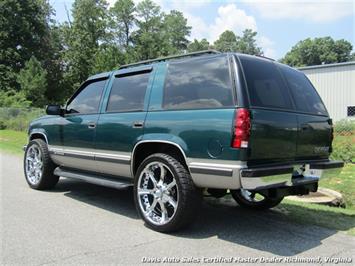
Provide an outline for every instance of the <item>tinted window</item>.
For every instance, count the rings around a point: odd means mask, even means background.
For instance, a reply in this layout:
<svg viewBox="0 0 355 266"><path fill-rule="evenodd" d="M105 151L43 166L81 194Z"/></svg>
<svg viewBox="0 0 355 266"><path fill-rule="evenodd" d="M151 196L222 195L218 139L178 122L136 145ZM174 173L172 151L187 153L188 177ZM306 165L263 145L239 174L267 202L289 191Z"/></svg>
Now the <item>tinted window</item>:
<svg viewBox="0 0 355 266"><path fill-rule="evenodd" d="M219 57L217 58L206 58L196 59L180 62L170 63L166 83L164 94L163 107L166 109L185 109L208 108L220 107L233 105L232 85L230 80L228 63L226 57Z"/></svg>
<svg viewBox="0 0 355 266"><path fill-rule="evenodd" d="M98 113L99 105L103 89L106 81L104 80L100 80L102 81L98 81L90 83L83 89L79 92L79 93L70 103L67 107L67 111L70 113L84 113L82 114Z"/></svg>
<svg viewBox="0 0 355 266"><path fill-rule="evenodd" d="M108 103L107 110L109 112L113 112L134 111L143 110L144 106L144 100L150 74L151 73L142 73L144 74L139 74L127 76L116 77L113 83Z"/></svg>
<svg viewBox="0 0 355 266"><path fill-rule="evenodd" d="M327 115L327 112L319 96L313 87L310 82L304 74L295 70L291 68L282 66L281 68L290 88L292 96L294 100L297 110L317 114L322 114Z"/></svg>
<svg viewBox="0 0 355 266"><path fill-rule="evenodd" d="M243 68L248 88L250 100L252 106L263 107L278 108L282 108L291 109L291 103L287 88L284 83L281 74L273 63L265 60L257 59L244 58L240 58Z"/></svg>

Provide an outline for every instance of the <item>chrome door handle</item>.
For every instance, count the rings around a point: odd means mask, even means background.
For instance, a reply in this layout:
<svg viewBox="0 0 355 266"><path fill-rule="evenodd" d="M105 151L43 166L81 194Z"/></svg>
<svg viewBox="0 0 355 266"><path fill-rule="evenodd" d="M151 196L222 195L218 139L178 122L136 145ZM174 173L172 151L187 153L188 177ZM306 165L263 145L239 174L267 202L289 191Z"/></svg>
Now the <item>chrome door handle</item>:
<svg viewBox="0 0 355 266"><path fill-rule="evenodd" d="M144 122L142 121L137 121L133 122L132 128L133 127L134 128L143 128Z"/></svg>
<svg viewBox="0 0 355 266"><path fill-rule="evenodd" d="M92 129L96 128L96 123L94 122L89 122L88 124L88 128L91 129Z"/></svg>

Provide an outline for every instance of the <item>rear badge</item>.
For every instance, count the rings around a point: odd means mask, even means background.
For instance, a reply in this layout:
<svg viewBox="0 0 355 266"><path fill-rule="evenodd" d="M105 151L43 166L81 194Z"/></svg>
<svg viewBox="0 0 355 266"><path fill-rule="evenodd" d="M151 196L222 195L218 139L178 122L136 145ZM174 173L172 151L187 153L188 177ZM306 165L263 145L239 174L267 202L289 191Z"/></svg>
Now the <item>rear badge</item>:
<svg viewBox="0 0 355 266"><path fill-rule="evenodd" d="M327 153L329 150L329 146L323 146L319 147L314 147L314 153L318 154L319 153Z"/></svg>

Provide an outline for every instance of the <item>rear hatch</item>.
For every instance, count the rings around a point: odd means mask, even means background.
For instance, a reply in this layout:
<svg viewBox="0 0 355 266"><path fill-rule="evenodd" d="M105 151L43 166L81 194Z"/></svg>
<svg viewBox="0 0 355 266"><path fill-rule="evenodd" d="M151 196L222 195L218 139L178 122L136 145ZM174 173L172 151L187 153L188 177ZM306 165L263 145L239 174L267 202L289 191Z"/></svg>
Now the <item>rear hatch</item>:
<svg viewBox="0 0 355 266"><path fill-rule="evenodd" d="M327 112L319 96L309 81L304 74L286 66L278 64L266 59L242 55L238 55L243 69L249 97L249 106L251 121L251 128L248 152L248 165L256 165L276 163L285 163L303 160L315 160L327 158L329 155L329 149L331 142L331 121L328 116Z"/></svg>
<svg viewBox="0 0 355 266"><path fill-rule="evenodd" d="M328 158L330 154L333 135L332 130L332 122L322 101L316 90L308 79L303 73L286 66L280 64L279 67L285 79L294 104L294 108L299 114L297 115L298 125L298 132L296 158L297 160L310 159L319 159Z"/></svg>

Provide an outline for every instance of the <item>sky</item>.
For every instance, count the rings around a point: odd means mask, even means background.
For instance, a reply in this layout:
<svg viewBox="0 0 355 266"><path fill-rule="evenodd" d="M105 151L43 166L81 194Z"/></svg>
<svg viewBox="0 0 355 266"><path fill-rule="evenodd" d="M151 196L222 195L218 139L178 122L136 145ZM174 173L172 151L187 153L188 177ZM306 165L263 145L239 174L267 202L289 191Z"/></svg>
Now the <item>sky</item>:
<svg viewBox="0 0 355 266"><path fill-rule="evenodd" d="M187 19L188 25L192 27L189 40L206 38L211 44L217 39L220 34L226 30L231 30L238 35L245 29L249 28L257 32L257 43L263 50L265 56L277 59L282 58L298 41L309 38L330 36L335 39L344 39L350 42L353 46L355 51L355 0L262 0L154 0L166 14L173 9L182 11ZM58 21L63 22L67 20L65 5L69 11L74 0L49 0L56 12L55 16ZM106 0L111 7L116 0ZM142 0L134 0L136 4Z"/></svg>

